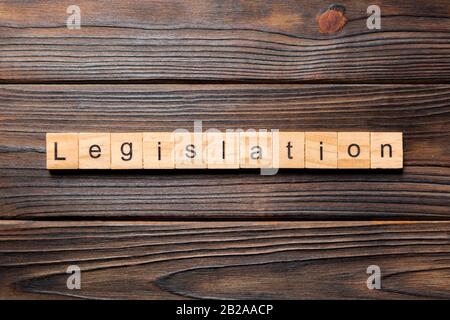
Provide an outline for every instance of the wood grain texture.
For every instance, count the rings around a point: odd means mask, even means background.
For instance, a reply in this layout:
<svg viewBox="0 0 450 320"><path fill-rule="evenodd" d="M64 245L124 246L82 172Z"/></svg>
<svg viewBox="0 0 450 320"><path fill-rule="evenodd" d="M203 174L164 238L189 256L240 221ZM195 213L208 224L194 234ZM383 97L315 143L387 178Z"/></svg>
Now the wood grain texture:
<svg viewBox="0 0 450 320"><path fill-rule="evenodd" d="M90 132L92 133L82 132L84 133L78 133L79 159L79 169L111 169L111 136L110 132L106 133Z"/></svg>
<svg viewBox="0 0 450 320"><path fill-rule="evenodd" d="M273 166L277 168L292 168L296 169L305 167L305 132L291 132L273 132Z"/></svg>
<svg viewBox="0 0 450 320"><path fill-rule="evenodd" d="M103 299L107 298L146 299L212 298L217 299L344 299L353 298L376 299L399 299L450 298L450 222L444 222L202 222L109 223L105 222L19 222L5 221L0 223L0 298L32 298L36 299L73 298ZM382 290L368 290L366 284L368 276L367 267L371 265L378 265L381 269ZM81 290L68 290L66 286L68 275L66 271L69 265L78 265L81 269Z"/></svg>
<svg viewBox="0 0 450 320"><path fill-rule="evenodd" d="M337 169L338 141L338 132L325 132L315 131L313 132L305 132L305 168Z"/></svg>
<svg viewBox="0 0 450 320"><path fill-rule="evenodd" d="M304 219L381 219L386 218L409 219L450 219L450 85L444 85L174 85L145 86L55 86L9 85L0 87L0 215L2 219L86 218L129 219L138 217L144 219L268 218L273 219L299 218ZM192 130L194 120L203 120L203 128L278 129L288 131L404 131L404 171L337 171L283 170L274 176L261 176L257 170L185 170L63 172L50 173L45 167L45 133L50 131L65 132L122 132L169 131L180 128Z"/></svg>
<svg viewBox="0 0 450 320"><path fill-rule="evenodd" d="M67 169L71 170L79 168L79 160L78 133L46 133L46 167L49 169Z"/></svg>
<svg viewBox="0 0 450 320"><path fill-rule="evenodd" d="M371 164L371 145L370 132L338 132L338 168L343 169L353 169L370 168ZM402 143L401 149L403 145Z"/></svg>
<svg viewBox="0 0 450 320"><path fill-rule="evenodd" d="M338 10L325 11L330 4L320 0L97 0L78 0L82 15L81 30L66 29L68 1L28 1L0 0L0 84L0 128L0 299L110 298L141 299L355 299L450 299L450 221L450 200L450 2L446 0L378 0L382 15L382 30L375 31L365 28L369 1L340 0ZM383 171L283 170L275 176L262 176L255 170L165 170L49 172L45 164L45 132L165 132L180 128L192 129L194 120L203 120L203 129L278 129L282 131L396 131L404 133L404 169ZM67 290L67 269L71 264L82 267L82 291ZM367 269L371 264L382 267L382 290L367 290ZM318 85L272 84L288 82L314 83ZM285 221L280 220L340 220L355 221ZM256 85L230 85L248 81ZM235 221L248 219L277 221Z"/></svg>
<svg viewBox="0 0 450 320"><path fill-rule="evenodd" d="M346 24L337 32L326 34L320 32L317 17L332 3L319 0L183 0L150 1L126 0L80 0L75 3L81 8L81 30L66 29L68 1L27 1L1 0L0 8L0 81L18 81L31 82L46 81L175 80L231 80L346 81L423 81L446 82L450 80L450 2L446 0L378 0L382 15L382 30L369 30L366 26L367 8L373 1L342 0L337 3L345 8Z"/></svg>
<svg viewBox="0 0 450 320"><path fill-rule="evenodd" d="M173 132L168 133L166 132L144 132L143 135L143 167L146 169L175 169L174 156L174 136Z"/></svg>

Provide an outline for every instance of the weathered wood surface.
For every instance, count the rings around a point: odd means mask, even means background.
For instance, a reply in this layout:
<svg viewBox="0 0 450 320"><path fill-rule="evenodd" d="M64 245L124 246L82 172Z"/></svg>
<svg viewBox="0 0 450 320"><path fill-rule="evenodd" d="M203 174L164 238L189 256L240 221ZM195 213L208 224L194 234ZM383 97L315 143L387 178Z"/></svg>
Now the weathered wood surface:
<svg viewBox="0 0 450 320"><path fill-rule="evenodd" d="M68 1L27 1L1 0L0 5L0 81L37 82L41 81L158 80L239 80L356 81L364 82L389 81L425 81L446 82L450 80L450 2L446 0L378 0L382 15L382 30L369 30L366 25L367 8L373 1L344 0L337 2L345 8L347 22L340 31L329 34L320 33L316 18L332 3L320 0L258 0L254 1L208 0L125 1L121 0L80 0L75 3L81 8L81 30L69 30L66 26Z"/></svg>
<svg viewBox="0 0 450 320"><path fill-rule="evenodd" d="M264 218L277 219L295 218L300 219L438 219L450 219L450 85L222 85L96 86L92 85L74 86L5 85L0 88L0 217L4 219L84 218L127 219L137 218L148 219ZM274 176L261 176L258 171L196 170L143 171L131 172L84 171L52 173L45 169L45 132L107 131L120 132L169 131L179 128L192 129L194 120L203 120L203 129L216 128L223 130L228 128L298 130L315 130L404 131L404 171L337 171L285 170Z"/></svg>
<svg viewBox="0 0 450 320"><path fill-rule="evenodd" d="M368 30L366 24L368 1L344 0L337 2L344 7L346 20L327 25L323 14L319 20L329 34L320 33L317 18L332 2L317 0L177 0L157 1L120 0L76 1L82 12L81 30L66 29L66 1L26 1L0 0L0 84L0 144L0 299L23 298L130 298L153 299L209 298L226 299L281 299L346 298L391 299L450 298L450 221L450 196L450 2L446 0L378 0L382 13L382 30ZM338 171L284 170L274 176L260 176L257 171L191 170L123 172L86 171L50 173L45 167L45 133L53 131L169 131L179 128L192 129L194 120L203 120L203 128L239 129L403 131L405 139L404 171ZM67 290L67 266L76 264L82 268L82 291ZM367 290L367 266L380 265L382 272L382 290ZM313 82L313 86L262 83ZM259 221L217 221L213 219L241 220L254 219ZM226 85L251 81L258 84ZM395 218L402 221L369 221ZM347 219L356 221L323 221L319 220Z"/></svg>
<svg viewBox="0 0 450 320"><path fill-rule="evenodd" d="M147 223L69 222L20 222L0 221L0 298L37 298L41 299L62 298L132 298L151 299L206 298L229 299L295 299L336 298L393 299L450 298L450 222L214 222L159 222ZM78 265L81 269L81 290L69 290L66 286L68 275L66 271L69 265ZM368 290L366 283L368 277L367 268L371 265L378 265L381 270L381 290Z"/></svg>

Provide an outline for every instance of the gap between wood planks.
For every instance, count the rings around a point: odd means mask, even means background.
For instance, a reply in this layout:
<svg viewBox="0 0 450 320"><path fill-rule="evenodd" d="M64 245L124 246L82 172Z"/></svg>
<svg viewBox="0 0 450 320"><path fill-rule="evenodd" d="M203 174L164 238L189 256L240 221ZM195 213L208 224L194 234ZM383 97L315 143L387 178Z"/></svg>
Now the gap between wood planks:
<svg viewBox="0 0 450 320"><path fill-rule="evenodd" d="M0 85L149 85L235 85L252 85L256 84L275 85L325 85L402 85L400 84L409 85L450 85L450 79L437 81L432 79L426 80L383 80L364 81L350 80L346 81L332 80L273 80L260 80L256 79L252 80L200 80L178 79L171 79L163 80L159 79L129 80L100 80L96 81L88 80L42 80L38 81L28 80L8 80L0 79Z"/></svg>

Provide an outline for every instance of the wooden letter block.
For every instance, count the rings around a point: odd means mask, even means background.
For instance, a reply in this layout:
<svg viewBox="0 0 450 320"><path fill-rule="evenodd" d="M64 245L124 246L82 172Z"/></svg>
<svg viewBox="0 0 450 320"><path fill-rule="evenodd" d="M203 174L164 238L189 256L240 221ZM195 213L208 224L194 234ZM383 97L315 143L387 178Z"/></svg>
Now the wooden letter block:
<svg viewBox="0 0 450 320"><path fill-rule="evenodd" d="M403 136L401 132L371 132L371 168L376 169L398 169L403 168Z"/></svg>
<svg viewBox="0 0 450 320"><path fill-rule="evenodd" d="M207 132L207 165L209 169L232 169L239 168L239 133L231 132L227 132L223 133L219 132Z"/></svg>
<svg viewBox="0 0 450 320"><path fill-rule="evenodd" d="M142 133L111 133L111 169L143 169L143 142L142 144L143 137Z"/></svg>
<svg viewBox="0 0 450 320"><path fill-rule="evenodd" d="M175 168L180 169L188 169L207 168L207 162L206 145L207 139L206 134L200 133L178 132L174 132L175 150Z"/></svg>
<svg viewBox="0 0 450 320"><path fill-rule="evenodd" d="M47 169L78 169L78 133L46 133L46 149Z"/></svg>
<svg viewBox="0 0 450 320"><path fill-rule="evenodd" d="M240 168L272 168L273 153L272 132L240 132Z"/></svg>
<svg viewBox="0 0 450 320"><path fill-rule="evenodd" d="M370 168L370 132L338 132L338 168L349 169L353 169Z"/></svg>
<svg viewBox="0 0 450 320"><path fill-rule="evenodd" d="M79 169L111 169L111 161L110 150L111 146L110 139L110 133L79 133Z"/></svg>
<svg viewBox="0 0 450 320"><path fill-rule="evenodd" d="M305 136L304 132L273 132L273 166L279 168L305 168L305 141L304 143Z"/></svg>
<svg viewBox="0 0 450 320"><path fill-rule="evenodd" d="M170 132L147 132L143 134L143 169L175 169L174 154L174 134Z"/></svg>
<svg viewBox="0 0 450 320"><path fill-rule="evenodd" d="M324 169L333 168L337 168L337 132L305 132L305 168L320 168Z"/></svg>

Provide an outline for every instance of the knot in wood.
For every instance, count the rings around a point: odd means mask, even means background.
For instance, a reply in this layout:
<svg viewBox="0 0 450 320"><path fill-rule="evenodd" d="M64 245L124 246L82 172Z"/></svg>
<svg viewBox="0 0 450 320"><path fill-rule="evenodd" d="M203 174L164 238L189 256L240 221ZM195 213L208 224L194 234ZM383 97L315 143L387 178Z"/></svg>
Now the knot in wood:
<svg viewBox="0 0 450 320"><path fill-rule="evenodd" d="M345 16L345 7L341 5L334 4L330 6L316 18L319 28L320 32L324 34L333 34L337 32L343 28L348 20Z"/></svg>

